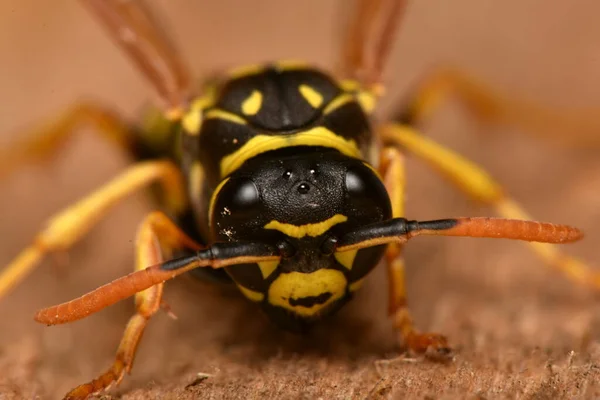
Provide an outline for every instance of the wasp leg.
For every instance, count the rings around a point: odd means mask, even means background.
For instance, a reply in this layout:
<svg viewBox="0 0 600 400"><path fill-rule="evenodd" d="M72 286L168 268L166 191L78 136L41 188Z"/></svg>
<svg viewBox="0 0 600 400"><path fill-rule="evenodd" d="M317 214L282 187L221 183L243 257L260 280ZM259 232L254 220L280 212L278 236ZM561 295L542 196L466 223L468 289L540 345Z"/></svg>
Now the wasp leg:
<svg viewBox="0 0 600 400"><path fill-rule="evenodd" d="M133 146L132 137L129 125L118 115L98 104L92 103L78 103L65 111L56 119L33 129L19 136L26 139L5 150L0 150L0 177L10 174L18 167L27 163L45 160L56 154L81 127L86 126L94 127L96 132L104 138L118 147L131 151Z"/></svg>
<svg viewBox="0 0 600 400"><path fill-rule="evenodd" d="M421 158L471 197L492 206L501 216L512 219L531 220L530 215L515 201L505 194L501 186L489 175L475 164L421 135L413 129L407 126L396 124L387 124L380 129L382 140L389 145L396 145ZM542 243L529 243L537 255L543 259L548 265L554 267L573 281L600 289L600 273L578 259L564 254L557 249L554 245Z"/></svg>
<svg viewBox="0 0 600 400"><path fill-rule="evenodd" d="M167 202L172 210L184 210L186 200L182 177L178 168L170 162L165 161L141 162L134 165L107 184L83 199L59 213L49 220L45 228L35 238L33 244L22 251L0 274L0 299L11 288L24 278L41 260L48 253L66 250L82 237L117 203L129 195L158 180L163 186Z"/></svg>
<svg viewBox="0 0 600 400"><path fill-rule="evenodd" d="M513 126L532 134L536 134L543 138L550 138L566 144L582 146L592 145L596 146L600 145L600 125L597 121L598 110L565 110L548 108L524 101L504 96L476 79L455 69L446 68L436 70L425 77L414 89L406 109L394 119L413 126L425 121L449 98L458 100L466 109L483 122L491 124L503 124Z"/></svg>
<svg viewBox="0 0 600 400"><path fill-rule="evenodd" d="M141 292L135 294L136 313L130 318L117 351L115 362L109 369L97 378L88 383L78 386L66 395L64 399L84 399L93 394L109 388L113 384L119 385L125 374L130 374L138 345L149 319L160 309L164 283L160 283ZM151 265L159 264L172 257L174 251L183 250L189 250L196 251L200 249L200 245L196 243L186 235L164 214L160 212L152 212L143 220L138 229L135 247L136 251L135 271L140 271Z"/></svg>
<svg viewBox="0 0 600 400"><path fill-rule="evenodd" d="M432 333L422 333L416 330L407 304L405 282L405 265L402 253L402 245L397 243L390 243L385 255L387 268L389 291L389 301L388 312L404 346L411 351L418 353L425 353L429 348L434 354L446 356L450 353L447 340L443 335ZM393 147L384 148L381 154L380 170L384 178L385 185L391 200L393 217L399 218L404 216L405 188L405 174L404 157L399 150Z"/></svg>

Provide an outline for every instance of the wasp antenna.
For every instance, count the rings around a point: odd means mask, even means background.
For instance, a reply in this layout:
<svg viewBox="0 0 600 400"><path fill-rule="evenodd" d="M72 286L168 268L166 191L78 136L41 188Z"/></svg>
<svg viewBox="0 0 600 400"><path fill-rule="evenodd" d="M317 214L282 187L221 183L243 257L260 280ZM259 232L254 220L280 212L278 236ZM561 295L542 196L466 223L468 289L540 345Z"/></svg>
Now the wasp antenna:
<svg viewBox="0 0 600 400"><path fill-rule="evenodd" d="M507 239L560 244L577 241L583 237L583 233L578 229L570 226L540 222L498 218L476 217L459 218L427 221L410 221L403 218L396 218L389 221L371 225L348 234L341 238L337 251L343 251L363 248L388 243L403 243L413 237L424 235L453 236Z"/></svg>
<svg viewBox="0 0 600 400"><path fill-rule="evenodd" d="M78 320L86 317L122 300L132 296L141 291L168 280L197 267L198 262L195 256L174 260L128 274L87 293L76 299L38 311L34 318L38 322L48 325L62 324ZM164 264L172 265L176 262L181 264L179 269L163 270Z"/></svg>
<svg viewBox="0 0 600 400"><path fill-rule="evenodd" d="M38 311L34 318L38 322L48 325L62 324L75 321L86 317L148 288L174 278L195 268L208 267L217 269L236 264L253 263L278 260L280 258L277 251L273 247L255 243L219 243L198 252L194 255L175 259L131 273L102 286L76 299Z"/></svg>
<svg viewBox="0 0 600 400"><path fill-rule="evenodd" d="M414 231L415 235L432 235L455 236L491 238L497 238L559 244L577 241L583 237L583 233L577 228L565 225L534 221L527 221L511 219L482 217L472 217L470 218L459 218L452 220L446 220L419 222L414 223L417 228ZM445 227L444 224L452 224L454 222L452 227Z"/></svg>

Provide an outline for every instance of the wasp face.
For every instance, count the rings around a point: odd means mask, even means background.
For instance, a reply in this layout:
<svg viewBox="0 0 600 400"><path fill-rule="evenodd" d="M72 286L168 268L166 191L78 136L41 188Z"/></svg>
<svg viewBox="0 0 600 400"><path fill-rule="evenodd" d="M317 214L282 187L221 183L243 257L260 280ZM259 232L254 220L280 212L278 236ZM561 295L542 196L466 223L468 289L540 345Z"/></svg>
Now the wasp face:
<svg viewBox="0 0 600 400"><path fill-rule="evenodd" d="M215 195L211 210L212 233L215 240L256 240L263 237L272 242L274 230L292 238L308 236L315 237L324 234L342 234L349 229L390 218L390 204L385 188L373 170L361 161L324 148L296 147L265 154L250 160L241 168L225 180Z"/></svg>
<svg viewBox="0 0 600 400"><path fill-rule="evenodd" d="M384 248L378 247L348 254L337 253L324 244L334 238L342 237L345 233L368 224L382 221L391 217L390 202L384 187L374 171L362 161L329 149L309 147L298 147L281 150L251 159L225 181L215 194L211 209L212 233L215 241L260 241L276 244L282 249L282 260L275 264L247 264L226 268L229 274L247 296L256 301L260 301L274 318L290 328L290 320L312 320L334 310L349 298L351 290L379 261Z"/></svg>

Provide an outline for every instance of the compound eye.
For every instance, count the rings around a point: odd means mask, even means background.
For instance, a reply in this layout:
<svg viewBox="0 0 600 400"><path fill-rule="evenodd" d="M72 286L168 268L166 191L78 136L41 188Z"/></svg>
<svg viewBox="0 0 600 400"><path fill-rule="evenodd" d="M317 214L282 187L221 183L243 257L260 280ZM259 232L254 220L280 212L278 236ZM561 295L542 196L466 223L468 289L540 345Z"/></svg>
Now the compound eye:
<svg viewBox="0 0 600 400"><path fill-rule="evenodd" d="M219 202L228 208L231 213L241 213L248 212L256 208L260 203L260 194L255 184L252 180L245 178L237 178L228 182L219 194Z"/></svg>
<svg viewBox="0 0 600 400"><path fill-rule="evenodd" d="M368 187L368 181L373 178L367 175L364 169L360 168L352 168L347 171L346 175L345 182L346 189L348 194L355 197L367 195Z"/></svg>

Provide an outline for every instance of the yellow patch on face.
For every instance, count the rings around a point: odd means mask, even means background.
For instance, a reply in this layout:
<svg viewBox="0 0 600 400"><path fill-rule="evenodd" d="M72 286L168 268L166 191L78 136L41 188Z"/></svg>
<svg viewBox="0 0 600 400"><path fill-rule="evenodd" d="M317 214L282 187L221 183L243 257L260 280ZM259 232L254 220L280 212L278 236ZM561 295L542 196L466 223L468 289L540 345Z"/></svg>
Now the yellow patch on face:
<svg viewBox="0 0 600 400"><path fill-rule="evenodd" d="M350 94L342 94L332 100L323 111L324 114L328 114L332 112L338 108L354 100L354 96Z"/></svg>
<svg viewBox="0 0 600 400"><path fill-rule="evenodd" d="M267 279L275 270L278 266L280 261L279 260L275 260L273 261L267 261L259 262L258 265L262 275L263 279Z"/></svg>
<svg viewBox="0 0 600 400"><path fill-rule="evenodd" d="M314 108L318 108L322 105L323 101L323 96L317 91L309 85L301 84L298 89L301 94L308 103Z"/></svg>
<svg viewBox="0 0 600 400"><path fill-rule="evenodd" d="M213 109L205 113L205 119L220 119L239 124L246 124L246 120L239 116L235 114L219 109Z"/></svg>
<svg viewBox="0 0 600 400"><path fill-rule="evenodd" d="M282 274L273 281L268 291L268 300L270 304L284 308L293 312L301 316L313 316L330 304L343 297L346 291L347 281L343 273L339 271L330 269L321 269L311 273L291 272ZM297 303L303 299L311 298L329 295L326 300L310 305L303 305Z"/></svg>
<svg viewBox="0 0 600 400"><path fill-rule="evenodd" d="M254 89L251 94L242 102L241 107L242 111L244 115L252 116L258 113L262 105L263 98L262 93Z"/></svg>
<svg viewBox="0 0 600 400"><path fill-rule="evenodd" d="M335 252L334 255L335 258L338 262L349 270L351 270L354 262L354 260L357 254L358 250L357 249L355 250L350 250L342 252Z"/></svg>
<svg viewBox="0 0 600 400"><path fill-rule="evenodd" d="M215 203L218 195L220 191L227 182L228 182L229 178L228 178L221 181L212 194L209 205L209 213L208 217L209 223L209 227L213 228L212 227L212 218L214 210Z"/></svg>
<svg viewBox="0 0 600 400"><path fill-rule="evenodd" d="M240 291L241 291L243 295L252 301L257 302L261 302L264 298L264 294L259 292L254 291L250 289L244 287L238 284L237 286Z"/></svg>
<svg viewBox="0 0 600 400"><path fill-rule="evenodd" d="M300 239L306 236L316 237L322 235L334 225L347 221L347 217L341 214L337 214L332 217L322 222L302 225L295 225L284 223L274 220L265 225L264 229L278 230L288 236Z"/></svg>
<svg viewBox="0 0 600 400"><path fill-rule="evenodd" d="M240 149L226 156L221 160L220 167L221 177L227 176L239 168L247 160L261 153L287 147L300 146L317 146L333 148L348 156L356 158L360 158L361 154L359 149L354 140L341 137L325 127L320 126L308 130L288 135L257 135L244 144Z"/></svg>

